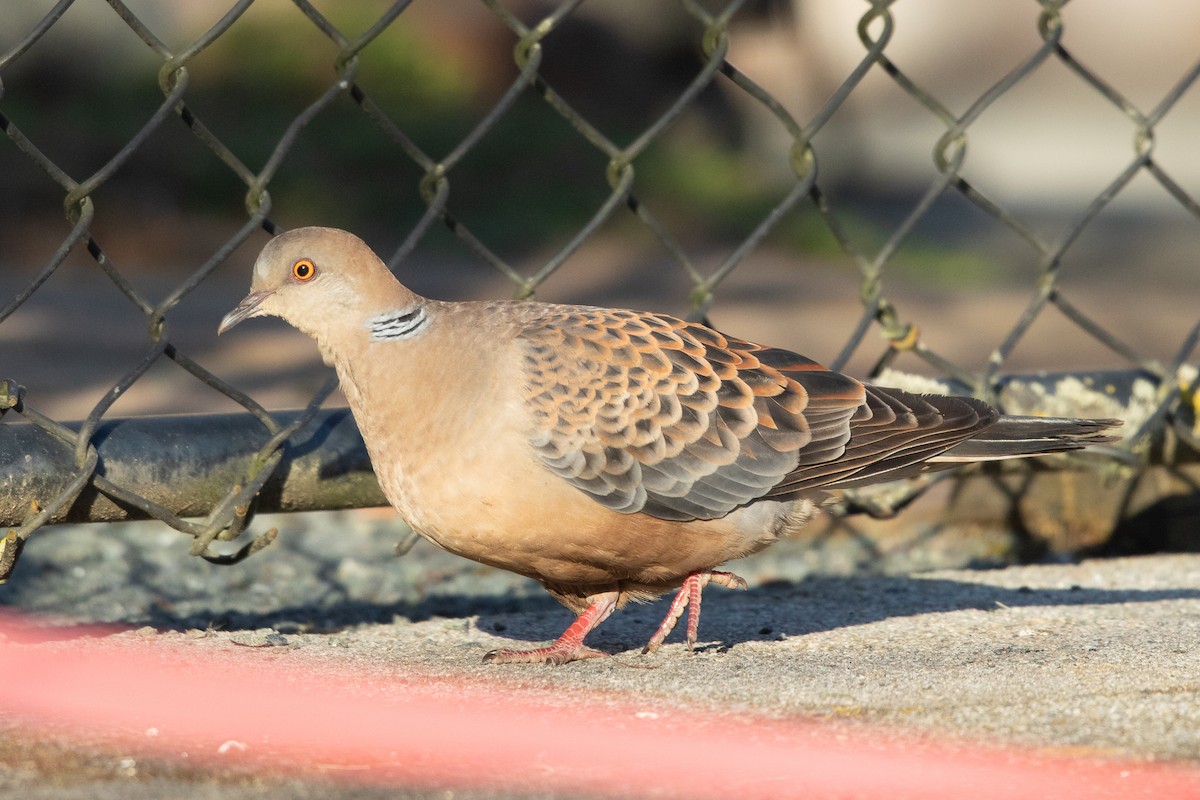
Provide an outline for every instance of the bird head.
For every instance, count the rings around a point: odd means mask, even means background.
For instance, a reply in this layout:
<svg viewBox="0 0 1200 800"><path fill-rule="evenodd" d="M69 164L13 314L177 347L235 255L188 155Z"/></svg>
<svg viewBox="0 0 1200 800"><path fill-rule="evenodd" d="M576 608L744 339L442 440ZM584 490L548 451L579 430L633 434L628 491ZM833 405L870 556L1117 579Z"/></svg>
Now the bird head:
<svg viewBox="0 0 1200 800"><path fill-rule="evenodd" d="M263 248L254 266L250 292L220 323L218 335L249 318L260 316L277 316L320 341L337 326L366 315L382 297L390 298L393 305L398 292L415 300L415 296L403 289L372 250L359 238L345 231L328 228L306 227L279 234Z"/></svg>

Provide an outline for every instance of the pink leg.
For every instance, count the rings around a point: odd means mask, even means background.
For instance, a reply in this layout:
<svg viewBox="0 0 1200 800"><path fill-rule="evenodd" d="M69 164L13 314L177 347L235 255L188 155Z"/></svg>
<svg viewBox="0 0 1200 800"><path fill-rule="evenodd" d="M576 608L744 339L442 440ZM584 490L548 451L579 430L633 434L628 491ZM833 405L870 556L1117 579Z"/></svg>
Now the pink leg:
<svg viewBox="0 0 1200 800"><path fill-rule="evenodd" d="M666 616L644 649L642 653L653 653L661 646L682 615L684 608L688 607L688 615L686 641L689 651L694 647L697 637L703 588L712 582L731 588L746 589L746 582L741 578L731 573L720 571L698 571L688 575L673 599Z"/></svg>
<svg viewBox="0 0 1200 800"><path fill-rule="evenodd" d="M489 652L484 657L484 662L501 664L512 663L542 663L550 665L561 665L580 659L603 657L607 654L583 645L583 641L588 634L611 614L616 607L619 594L614 591L589 597L590 604L551 646L527 650L500 649Z"/></svg>

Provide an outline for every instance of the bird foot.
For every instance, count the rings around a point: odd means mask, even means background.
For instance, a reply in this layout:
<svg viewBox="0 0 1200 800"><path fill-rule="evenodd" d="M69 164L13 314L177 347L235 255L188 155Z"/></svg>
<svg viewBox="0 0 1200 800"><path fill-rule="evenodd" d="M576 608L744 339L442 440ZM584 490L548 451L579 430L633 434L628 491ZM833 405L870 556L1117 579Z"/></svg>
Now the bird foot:
<svg viewBox="0 0 1200 800"><path fill-rule="evenodd" d="M746 589L747 585L744 579L732 573L720 571L699 571L691 574L686 578L672 601L667 614L660 625L643 650L643 654L656 652L674 628L686 607L688 611L686 642L688 649L692 650L697 640L702 590L711 582L733 589Z"/></svg>
<svg viewBox="0 0 1200 800"><path fill-rule="evenodd" d="M483 662L498 664L529 663L552 665L561 665L579 660L606 656L607 654L584 645L583 641L590 631L611 614L616 607L619 594L615 591L588 596L589 605L554 643L546 647L527 650L501 649L491 651L484 656Z"/></svg>
<svg viewBox="0 0 1200 800"><path fill-rule="evenodd" d="M561 645L561 640L550 646L526 650L510 649L499 649L488 652L483 658L484 663L503 664L530 663L557 666L584 659L606 657L606 653L581 645Z"/></svg>

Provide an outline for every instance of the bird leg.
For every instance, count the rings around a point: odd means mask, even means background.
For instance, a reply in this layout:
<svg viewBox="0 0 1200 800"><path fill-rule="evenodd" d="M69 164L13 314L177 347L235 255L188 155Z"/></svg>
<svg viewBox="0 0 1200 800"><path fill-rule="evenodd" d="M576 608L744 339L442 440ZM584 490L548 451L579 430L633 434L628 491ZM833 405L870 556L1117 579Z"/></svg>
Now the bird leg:
<svg viewBox="0 0 1200 800"><path fill-rule="evenodd" d="M491 651L484 656L484 663L543 663L549 665L561 665L577 660L607 656L606 654L584 645L583 641L590 631L606 619L616 608L619 592L607 592L588 597L589 605L554 643L548 646L529 650L501 649Z"/></svg>
<svg viewBox="0 0 1200 800"><path fill-rule="evenodd" d="M702 589L712 581L728 588L745 589L747 585L744 579L732 573L720 571L698 571L689 574L674 597L666 615L659 627L644 648L643 653L653 653L659 648L675 626L685 607L688 608L686 641L688 649L692 650L696 642L699 622Z"/></svg>

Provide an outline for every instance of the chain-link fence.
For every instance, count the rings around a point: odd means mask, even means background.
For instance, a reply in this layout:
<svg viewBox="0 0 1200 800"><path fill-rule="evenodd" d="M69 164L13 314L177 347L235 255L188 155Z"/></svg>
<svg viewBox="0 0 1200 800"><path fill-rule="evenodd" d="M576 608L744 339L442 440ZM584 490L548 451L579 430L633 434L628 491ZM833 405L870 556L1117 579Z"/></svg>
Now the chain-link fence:
<svg viewBox="0 0 1200 800"><path fill-rule="evenodd" d="M230 364L211 338L221 313L246 292L249 256L281 225L334 224L360 231L415 288L462 294L466 285L528 297L634 304L706 317L730 332L753 336L767 308L783 322L771 341L884 381L922 382L895 369L937 376L1015 411L1125 417L1125 442L1106 451L1127 516L1145 464L1158 462L1190 492L1197 487L1179 455L1197 443L1190 361L1197 337L1193 240L1200 229L1193 150L1198 63L1188 55L1148 102L1137 101L1076 51L1097 52L1157 14L1158 60L1171 65L1171 35L1196 27L1185 3L1153 11L1123 6L1102 32L1087 3L947 4L939 12L917 2L562 2L328 3L241 0L211 20L212 5L66 0L8 10L0 25L1 255L0 396L4 539L0 578L9 575L29 534L59 520L150 516L194 537L191 553L228 564L269 544L271 531L229 554L213 543L239 538L257 509L381 503L344 415L320 408L336 387L328 381L295 414L271 415L256 398L281 399L270 386L307 373L279 356L291 345L259 339L256 370ZM163 389L157 412L244 408L241 416L119 420L126 398ZM890 514L925 486L851 498L846 505ZM1013 365L1041 367L1028 342L1076 374L1013 380ZM1017 132L1004 126L1006 104L1033 97L1057 129L1019 105ZM985 7L1020 35L960 27ZM1076 158L1104 136L1125 142L1086 162ZM1077 165L1065 178L1044 175L1043 163ZM1018 185L1032 177L1050 177L1022 196ZM121 313L109 318L101 307L115 297ZM329 490L332 471L352 477Z"/></svg>

